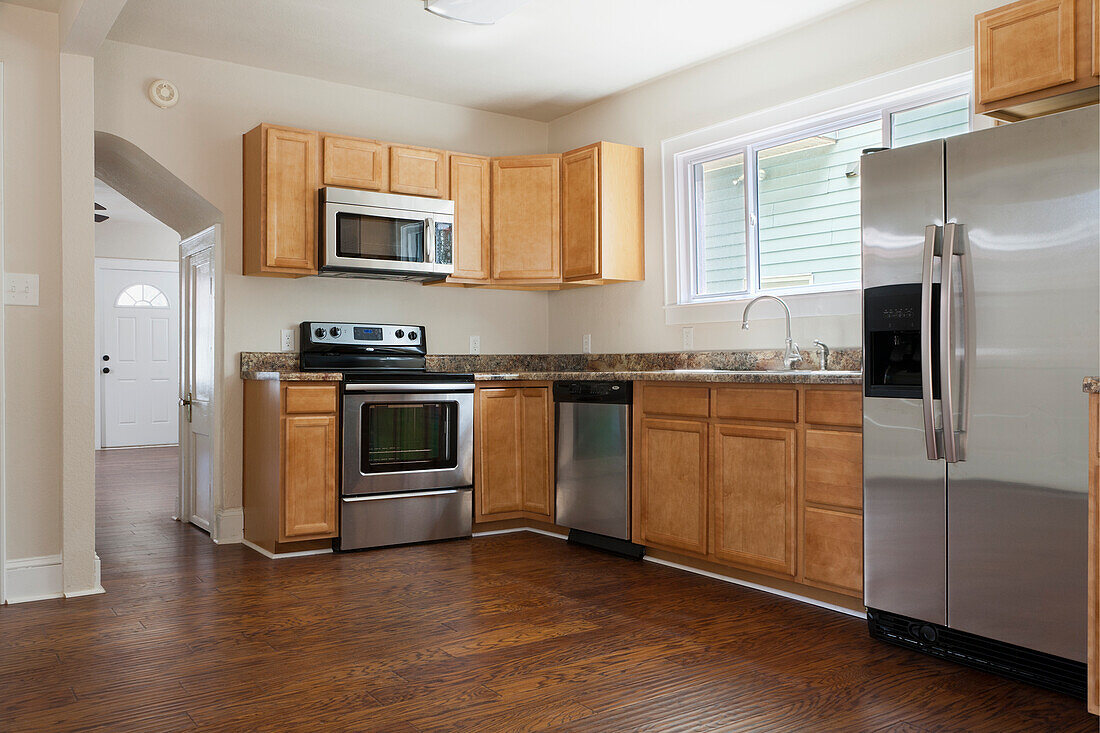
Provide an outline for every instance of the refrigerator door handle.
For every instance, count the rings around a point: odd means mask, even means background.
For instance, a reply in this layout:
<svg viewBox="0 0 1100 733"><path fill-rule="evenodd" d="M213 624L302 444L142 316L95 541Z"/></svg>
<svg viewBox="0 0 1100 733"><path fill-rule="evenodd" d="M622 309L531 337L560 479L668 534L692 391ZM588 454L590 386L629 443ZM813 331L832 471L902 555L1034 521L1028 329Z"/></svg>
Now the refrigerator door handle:
<svg viewBox="0 0 1100 733"><path fill-rule="evenodd" d="M936 225L928 225L925 229L925 239L922 263L922 278L920 328L921 338L920 342L922 379L922 401L927 460L937 460L942 457L938 450L933 408L932 335L932 300L934 257L940 254L940 227Z"/></svg>
<svg viewBox="0 0 1100 733"><path fill-rule="evenodd" d="M958 241L959 224L947 223L944 229L943 248L941 260L940 308L940 380L944 457L949 464L959 462L959 456L955 415L953 377L954 347L953 331L954 315L954 257L959 256L962 260L962 248Z"/></svg>

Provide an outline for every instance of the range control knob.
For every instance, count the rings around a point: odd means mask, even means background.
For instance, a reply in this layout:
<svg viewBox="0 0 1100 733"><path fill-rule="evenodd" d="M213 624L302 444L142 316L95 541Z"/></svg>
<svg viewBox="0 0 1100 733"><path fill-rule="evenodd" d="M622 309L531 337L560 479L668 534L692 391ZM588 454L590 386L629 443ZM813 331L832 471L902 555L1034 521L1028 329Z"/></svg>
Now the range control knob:
<svg viewBox="0 0 1100 733"><path fill-rule="evenodd" d="M415 331L409 331L408 336L409 340L415 341L417 338L417 332Z"/></svg>
<svg viewBox="0 0 1100 733"><path fill-rule="evenodd" d="M402 338L405 336L405 332L401 329L397 329L395 332L395 337L398 338Z"/></svg>
<svg viewBox="0 0 1100 733"><path fill-rule="evenodd" d="M319 327L314 330L314 336L318 339L322 339L326 336L326 331L323 327Z"/></svg>
<svg viewBox="0 0 1100 733"><path fill-rule="evenodd" d="M334 326L329 329L330 335L334 338L339 338L342 332L342 330L338 327Z"/></svg>

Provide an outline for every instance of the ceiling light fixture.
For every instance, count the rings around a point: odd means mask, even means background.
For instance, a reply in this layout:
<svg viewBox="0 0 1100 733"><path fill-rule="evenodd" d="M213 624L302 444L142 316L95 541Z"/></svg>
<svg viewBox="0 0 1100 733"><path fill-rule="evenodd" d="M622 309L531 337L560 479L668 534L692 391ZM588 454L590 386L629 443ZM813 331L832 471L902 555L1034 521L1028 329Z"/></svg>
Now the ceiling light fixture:
<svg viewBox="0 0 1100 733"><path fill-rule="evenodd" d="M438 16L462 22L478 25L492 25L527 2L529 0L424 0L425 10Z"/></svg>

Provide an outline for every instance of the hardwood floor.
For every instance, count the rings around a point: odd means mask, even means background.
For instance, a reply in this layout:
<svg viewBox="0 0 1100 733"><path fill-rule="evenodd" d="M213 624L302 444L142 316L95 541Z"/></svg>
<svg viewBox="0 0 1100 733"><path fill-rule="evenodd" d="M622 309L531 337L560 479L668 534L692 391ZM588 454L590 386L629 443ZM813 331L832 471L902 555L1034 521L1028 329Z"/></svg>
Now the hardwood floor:
<svg viewBox="0 0 1100 733"><path fill-rule="evenodd" d="M874 642L859 619L649 563L626 561L529 532L357 553L271 561L241 546L214 546L202 531L171 521L176 481L174 449L109 452L98 456L97 536L106 595L0 607L0 730L400 731L1096 731L1083 702Z"/></svg>

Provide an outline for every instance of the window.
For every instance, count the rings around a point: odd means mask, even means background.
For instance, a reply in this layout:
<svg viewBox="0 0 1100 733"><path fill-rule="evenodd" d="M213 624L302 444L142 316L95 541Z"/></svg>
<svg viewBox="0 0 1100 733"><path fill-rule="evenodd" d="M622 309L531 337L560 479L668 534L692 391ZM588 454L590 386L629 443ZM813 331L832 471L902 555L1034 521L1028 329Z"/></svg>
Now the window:
<svg viewBox="0 0 1100 733"><path fill-rule="evenodd" d="M134 284L121 291L116 300L115 307L142 307L169 308L169 302L166 296L155 286L147 284Z"/></svg>
<svg viewBox="0 0 1100 733"><path fill-rule="evenodd" d="M688 240L680 245L680 267L690 276L682 279L678 303L695 303L754 296L761 293L823 292L858 288L860 280L860 156L866 148L910 145L970 131L970 96L956 88L954 92L871 107L846 115L807 121L802 125L708 146L704 151L685 153L677 163L677 186L686 186L687 224L677 224L678 235Z"/></svg>

